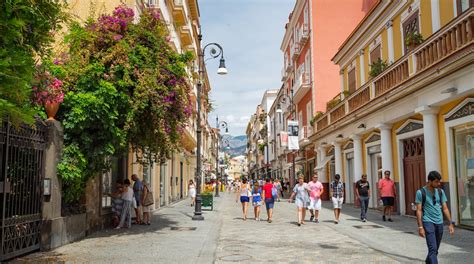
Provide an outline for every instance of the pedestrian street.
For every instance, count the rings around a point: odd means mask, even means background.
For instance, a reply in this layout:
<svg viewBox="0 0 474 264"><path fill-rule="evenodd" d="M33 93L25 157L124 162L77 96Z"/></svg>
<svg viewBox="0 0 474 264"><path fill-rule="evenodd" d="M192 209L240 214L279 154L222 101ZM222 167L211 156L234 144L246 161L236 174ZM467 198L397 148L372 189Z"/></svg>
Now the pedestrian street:
<svg viewBox="0 0 474 264"><path fill-rule="evenodd" d="M36 253L14 260L13 263L33 262L38 263L265 263L269 262L282 263L422 263L426 255L425 240L417 236L415 219L395 215L393 223L382 222L379 212L369 211L367 223L362 223L358 218L358 210L349 205L343 205L340 224L334 225L333 214L329 203L323 203L323 208L320 214L320 223L308 222L309 212L306 217L307 223L299 227L296 224L297 218L295 205L289 203L285 200L275 203L273 222L267 224L265 210L262 210L261 221L252 220L253 209L249 208L248 220L243 221L240 202L236 203L234 193L221 193L219 198L214 198L216 205L213 211L204 211L205 221L192 221L194 208L189 205L189 200L182 201L154 212L151 226L140 226L134 225L129 229L105 229L94 234L81 241L64 246L49 252ZM457 228L453 238L445 232L439 256L440 263L469 263L474 257L473 243L474 239L469 231Z"/></svg>

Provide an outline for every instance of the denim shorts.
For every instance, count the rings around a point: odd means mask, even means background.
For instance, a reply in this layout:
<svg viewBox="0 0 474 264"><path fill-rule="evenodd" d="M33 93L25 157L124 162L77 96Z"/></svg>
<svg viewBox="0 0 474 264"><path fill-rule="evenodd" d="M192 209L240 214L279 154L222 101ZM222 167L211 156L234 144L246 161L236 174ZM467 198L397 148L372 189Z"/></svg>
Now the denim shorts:
<svg viewBox="0 0 474 264"><path fill-rule="evenodd" d="M266 209L273 209L274 207L274 198L265 198L265 201Z"/></svg>
<svg viewBox="0 0 474 264"><path fill-rule="evenodd" d="M241 196L240 199L241 204L242 203L247 202L247 204L250 200L248 196Z"/></svg>

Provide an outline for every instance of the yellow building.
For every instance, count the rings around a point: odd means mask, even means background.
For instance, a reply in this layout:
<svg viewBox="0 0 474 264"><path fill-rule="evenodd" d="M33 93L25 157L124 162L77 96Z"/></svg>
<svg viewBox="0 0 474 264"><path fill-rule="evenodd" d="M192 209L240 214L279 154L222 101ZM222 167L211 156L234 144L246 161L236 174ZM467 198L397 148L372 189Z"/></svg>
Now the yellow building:
<svg viewBox="0 0 474 264"><path fill-rule="evenodd" d="M380 1L360 23L342 45L332 60L340 67L341 92L330 109L315 121L314 134L310 139L316 145L318 166L331 180L336 173L343 175L346 186L346 202L355 203L353 186L363 173L367 174L371 185L375 187L383 171L390 170L398 188L396 208L403 215L415 215L410 206L415 200L415 191L425 184L428 172L435 170L443 175L443 188L447 194L454 221L462 225L474 227L474 53L474 9L471 1L431 0L401 0L397 1ZM377 199L372 199L370 207L377 207ZM372 188L372 197L377 197L377 188Z"/></svg>

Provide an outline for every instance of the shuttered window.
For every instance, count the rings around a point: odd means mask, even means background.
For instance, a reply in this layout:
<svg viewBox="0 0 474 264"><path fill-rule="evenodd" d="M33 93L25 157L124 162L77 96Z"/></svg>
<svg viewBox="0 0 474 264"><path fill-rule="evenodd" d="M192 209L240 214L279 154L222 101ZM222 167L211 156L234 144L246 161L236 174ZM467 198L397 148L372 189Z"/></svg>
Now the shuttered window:
<svg viewBox="0 0 474 264"><path fill-rule="evenodd" d="M381 58L381 46L380 44L370 52L370 64L372 64L376 62L377 62L378 59Z"/></svg>
<svg viewBox="0 0 474 264"><path fill-rule="evenodd" d="M349 71L348 76L348 89L350 93L351 93L355 92L356 88L356 72L354 67L353 69Z"/></svg>
<svg viewBox="0 0 474 264"><path fill-rule="evenodd" d="M412 14L404 23L403 21L403 39L406 40L405 39L409 32L410 33L419 33L419 21L418 16L419 12L418 10ZM407 45L404 45L405 53L407 52ZM405 44L405 41L402 41L404 42Z"/></svg>
<svg viewBox="0 0 474 264"><path fill-rule="evenodd" d="M473 7L474 5L474 0L457 0L456 2L457 11L457 15L459 15L471 7Z"/></svg>

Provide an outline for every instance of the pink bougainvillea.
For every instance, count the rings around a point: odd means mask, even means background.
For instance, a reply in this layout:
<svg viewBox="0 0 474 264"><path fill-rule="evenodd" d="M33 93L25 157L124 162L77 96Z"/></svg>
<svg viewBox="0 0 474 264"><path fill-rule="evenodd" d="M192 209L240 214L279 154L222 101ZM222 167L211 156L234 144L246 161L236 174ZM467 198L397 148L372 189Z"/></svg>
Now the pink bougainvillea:
<svg viewBox="0 0 474 264"><path fill-rule="evenodd" d="M63 102L64 96L63 86L63 82L57 78L51 75L49 71L41 69L41 67L38 67L38 71L35 75L35 80L34 84L32 88L33 92L33 97L32 99L35 104L40 105L50 104L55 103L59 103Z"/></svg>

